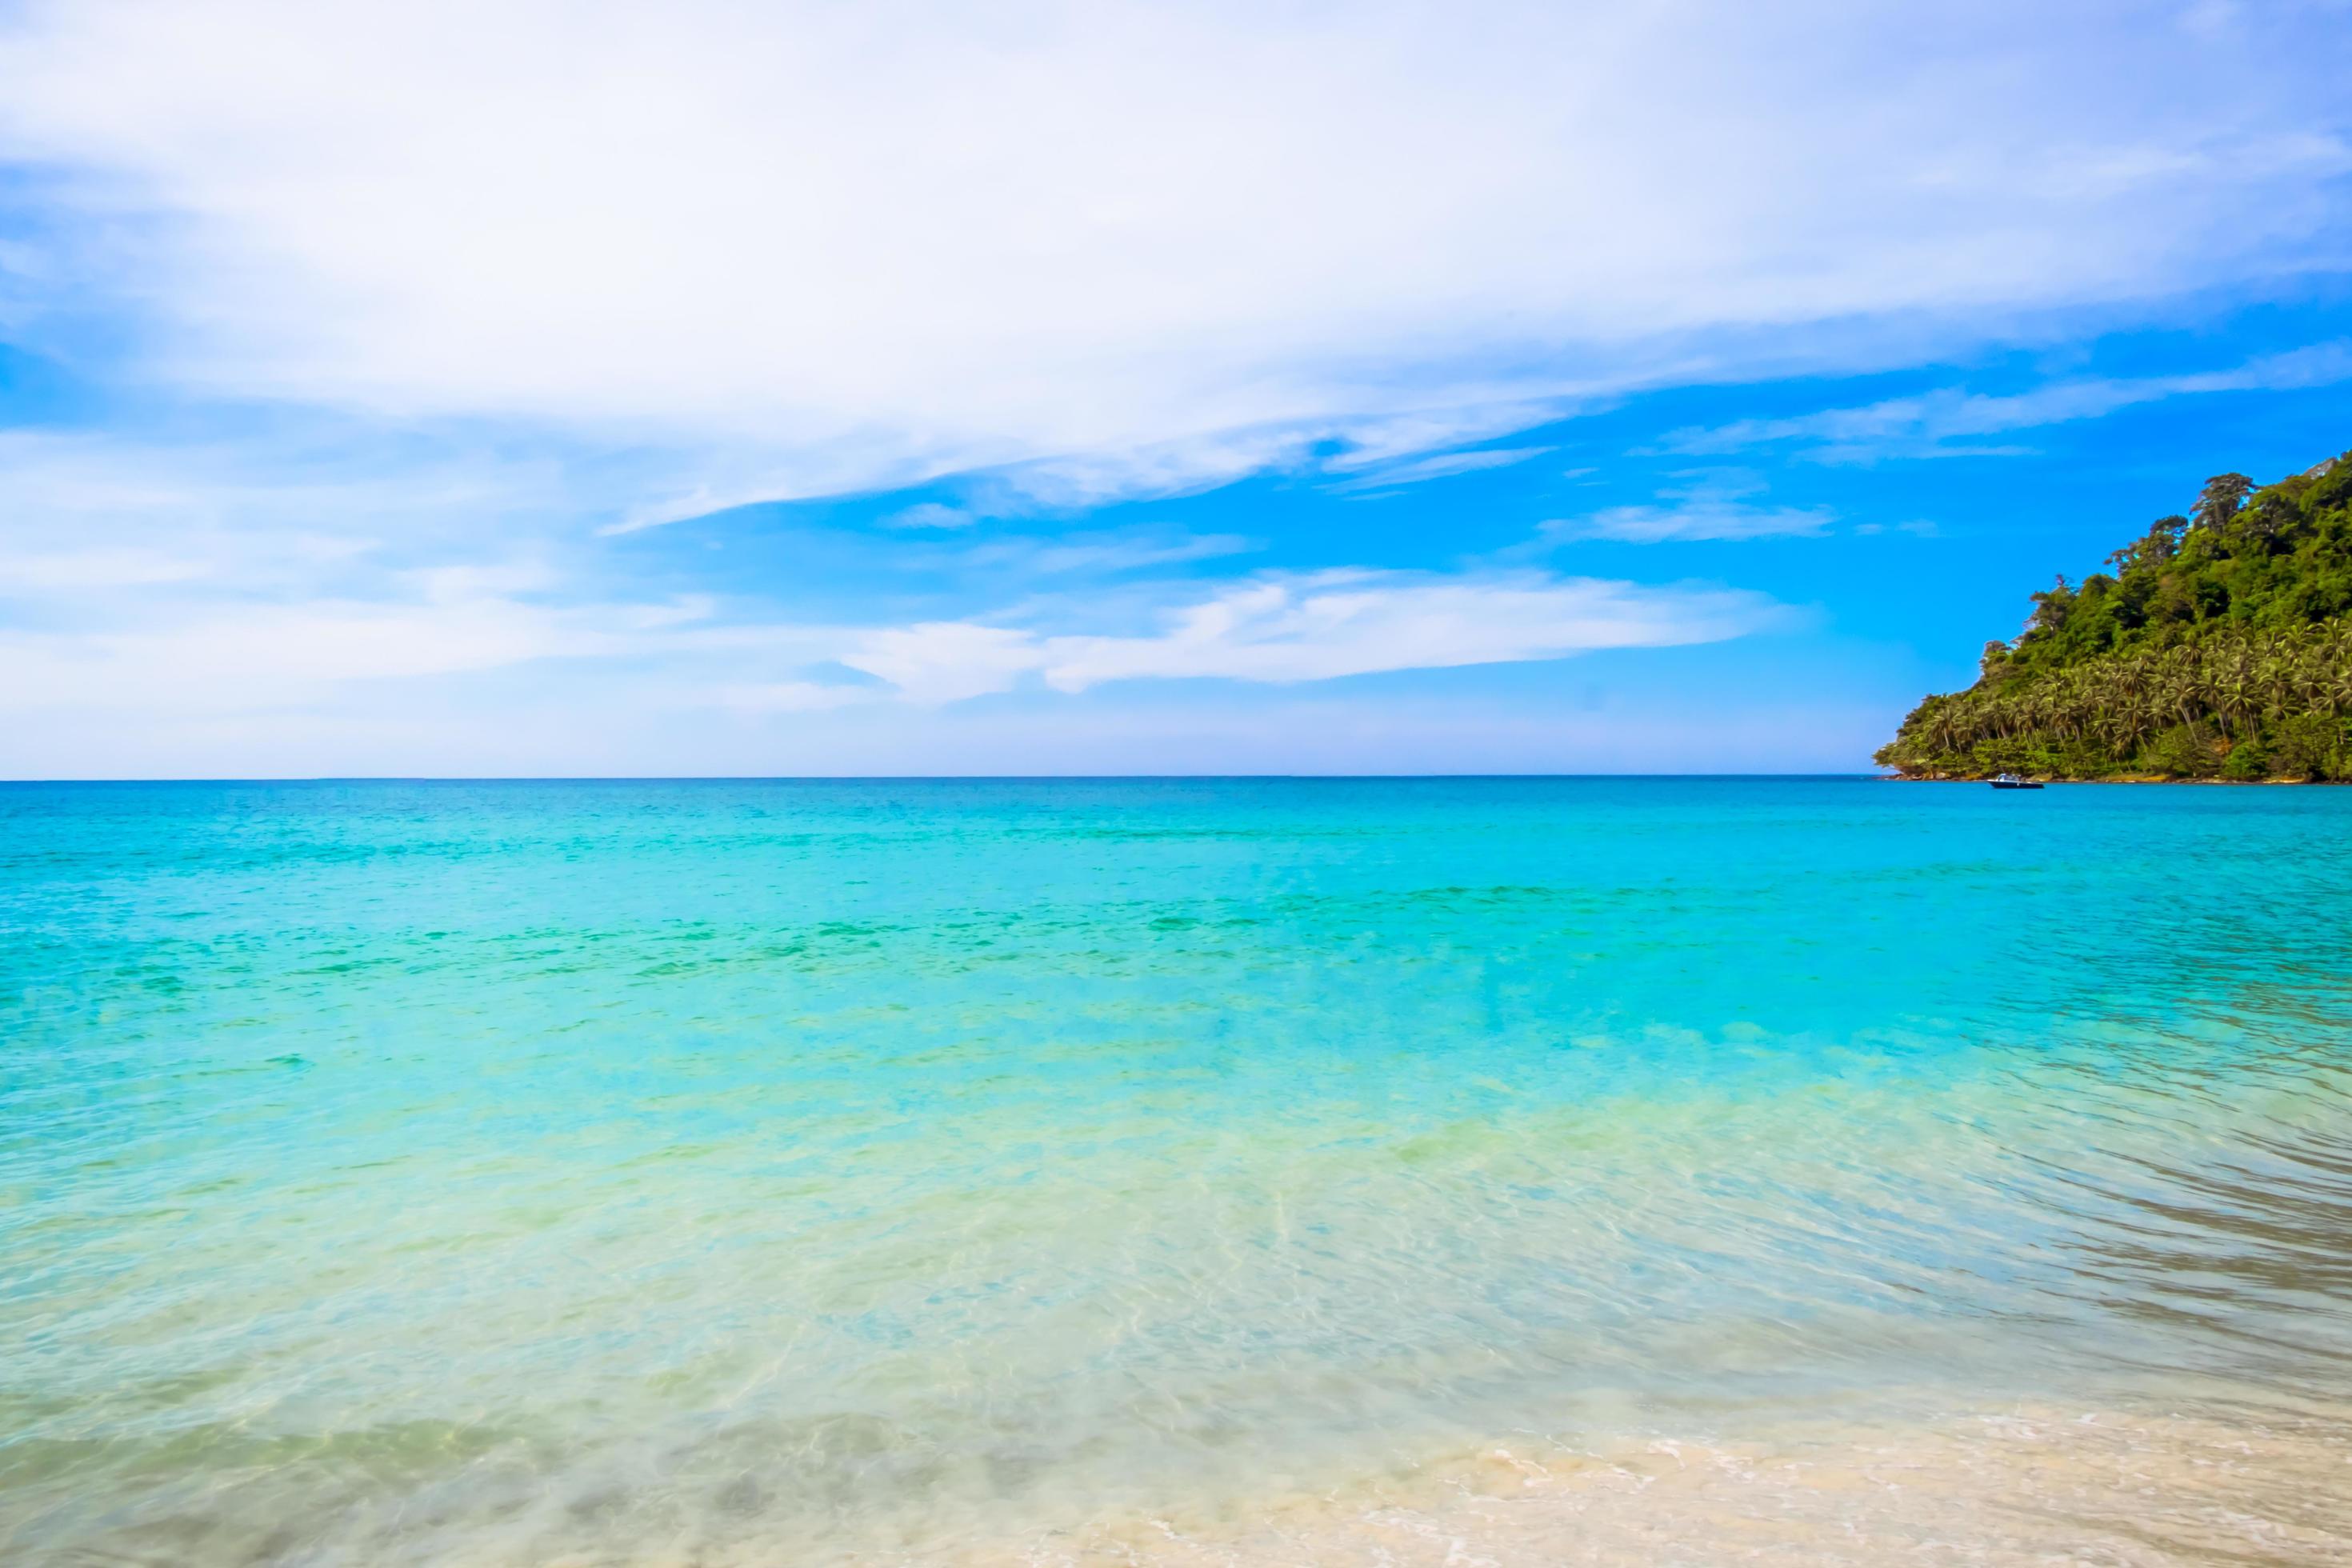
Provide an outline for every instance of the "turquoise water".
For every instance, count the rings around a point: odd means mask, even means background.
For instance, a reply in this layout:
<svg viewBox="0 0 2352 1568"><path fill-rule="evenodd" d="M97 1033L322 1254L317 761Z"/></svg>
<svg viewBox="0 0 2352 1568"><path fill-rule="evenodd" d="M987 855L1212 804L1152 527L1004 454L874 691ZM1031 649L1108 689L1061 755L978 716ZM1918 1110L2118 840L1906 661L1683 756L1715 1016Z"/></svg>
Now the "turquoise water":
<svg viewBox="0 0 2352 1568"><path fill-rule="evenodd" d="M2105 1562L2190 1560L2244 1516L2234 1561L2320 1561L2352 1543L2341 1506L2352 1357L2352 790L2067 786L2029 795L1848 780L1492 780L0 785L0 1558L27 1563L788 1562L1095 1552L1139 1519L1196 1543L1292 1499L1281 1561L1341 1561L1354 1487L1397 1485L1503 1439L1590 1457L1701 1442L1748 1458L1912 1445L1915 1495L1974 1519L2016 1479L1965 1423L2052 1409L2113 1433L2129 1462L2193 1474L2196 1443L2261 1452L2180 1508L2126 1521L2084 1488L2021 1552L2137 1531ZM1730 1510L1664 1486L1612 1504L1626 1531L1721 1562ZM1538 1561L1501 1511L1487 1558ZM1592 1561L1613 1561L1602 1515L1579 1502Z"/></svg>

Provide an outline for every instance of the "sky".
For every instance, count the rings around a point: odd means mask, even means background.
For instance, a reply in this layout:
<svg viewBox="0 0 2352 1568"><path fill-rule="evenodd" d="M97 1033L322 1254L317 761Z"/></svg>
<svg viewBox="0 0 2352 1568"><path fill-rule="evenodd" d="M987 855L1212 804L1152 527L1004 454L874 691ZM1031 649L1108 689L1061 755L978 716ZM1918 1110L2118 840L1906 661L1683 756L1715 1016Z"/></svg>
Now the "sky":
<svg viewBox="0 0 2352 1568"><path fill-rule="evenodd" d="M0 777L1858 772L1922 693L1959 685L2056 573L2079 575L2222 470L2273 480L2352 444L2352 3L1654 0L1642 4L856 4L0 0Z"/></svg>

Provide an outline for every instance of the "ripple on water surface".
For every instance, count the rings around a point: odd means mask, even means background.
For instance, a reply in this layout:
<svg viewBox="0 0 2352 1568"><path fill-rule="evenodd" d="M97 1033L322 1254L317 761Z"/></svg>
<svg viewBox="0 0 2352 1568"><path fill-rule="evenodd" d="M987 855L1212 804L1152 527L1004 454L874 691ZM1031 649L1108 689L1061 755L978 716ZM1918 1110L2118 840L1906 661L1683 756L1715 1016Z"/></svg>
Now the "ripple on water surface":
<svg viewBox="0 0 2352 1568"><path fill-rule="evenodd" d="M2352 791L2068 788L2030 796L1838 781L1282 782L0 787L0 1548L37 1562L1500 1561L2329 1562L2352 1552Z"/></svg>

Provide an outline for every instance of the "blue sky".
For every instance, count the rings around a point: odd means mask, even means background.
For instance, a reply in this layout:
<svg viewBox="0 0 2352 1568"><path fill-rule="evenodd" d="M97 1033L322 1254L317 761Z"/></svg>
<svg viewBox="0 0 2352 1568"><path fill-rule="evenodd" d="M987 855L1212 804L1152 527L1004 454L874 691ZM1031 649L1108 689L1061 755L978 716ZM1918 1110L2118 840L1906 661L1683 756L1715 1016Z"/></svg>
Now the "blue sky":
<svg viewBox="0 0 2352 1568"><path fill-rule="evenodd" d="M1959 683L2053 572L2077 574L2224 468L2270 479L2352 446L2352 161L2346 4L965 6L132 4L0 5L0 776L1856 770L1922 691Z"/></svg>

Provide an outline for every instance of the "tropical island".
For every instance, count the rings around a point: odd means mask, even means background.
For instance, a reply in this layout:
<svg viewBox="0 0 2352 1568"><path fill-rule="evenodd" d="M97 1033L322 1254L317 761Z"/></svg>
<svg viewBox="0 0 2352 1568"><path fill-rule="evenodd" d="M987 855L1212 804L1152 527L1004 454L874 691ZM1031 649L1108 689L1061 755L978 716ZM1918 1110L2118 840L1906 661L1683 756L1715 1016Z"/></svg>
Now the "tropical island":
<svg viewBox="0 0 2352 1568"><path fill-rule="evenodd" d="M2189 515L2166 516L2106 560L2111 569L2030 595L2034 608L2021 636L1984 646L1979 679L1964 690L1927 696L1874 759L1906 779L1979 779L2008 773L2054 779L2352 780L2352 452L2264 487L2236 472L2210 479Z"/></svg>

